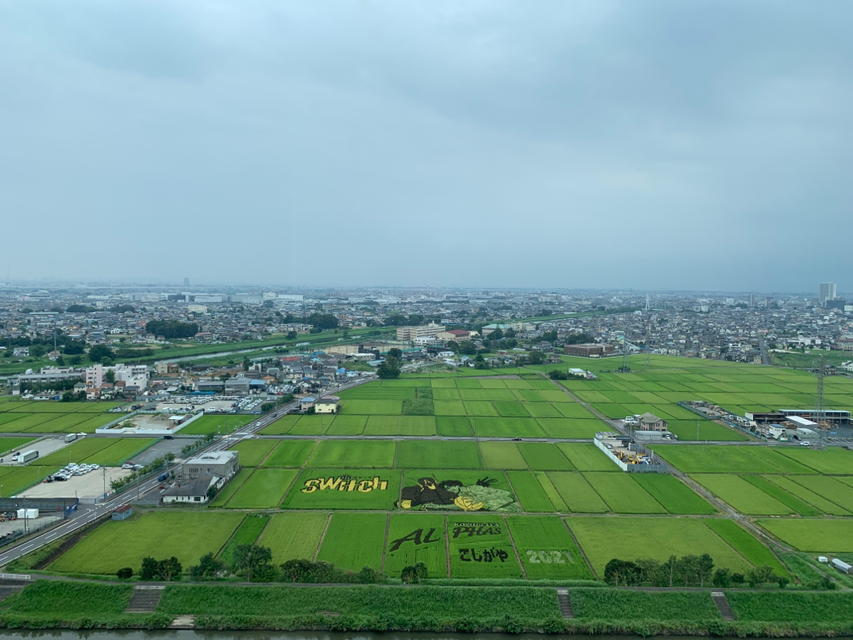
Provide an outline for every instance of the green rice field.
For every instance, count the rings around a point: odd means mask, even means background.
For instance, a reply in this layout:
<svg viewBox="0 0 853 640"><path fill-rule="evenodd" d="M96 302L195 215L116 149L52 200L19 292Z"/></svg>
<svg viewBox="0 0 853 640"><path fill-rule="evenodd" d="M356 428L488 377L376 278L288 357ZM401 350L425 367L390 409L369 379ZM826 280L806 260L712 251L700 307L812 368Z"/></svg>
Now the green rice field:
<svg viewBox="0 0 853 640"><path fill-rule="evenodd" d="M114 574L119 569L126 566L137 568L141 565L142 558L149 555L159 558L167 558L174 555L187 567L197 563L202 554L219 552L245 517L238 513L184 512L147 513L125 521L107 521L50 564L50 570L68 573Z"/></svg>
<svg viewBox="0 0 853 640"><path fill-rule="evenodd" d="M298 558L331 562L340 568L357 571L366 565L394 577L406 566L423 561L433 578L601 579L607 561L710 554L717 565L745 574L751 566L766 565L796 581L799 574L784 565L791 553L776 555L776 543L752 534L754 523L775 540L807 553L853 554L853 452L833 446L823 450L760 441L737 429L699 418L677 402L700 399L739 412L813 406L814 377L808 372L652 355L648 367L643 358L631 358L631 373L612 373L613 359L587 360L563 357L561 363L514 370L515 377L491 377L475 371L406 374L399 380L374 381L342 392L339 415L284 415L255 436L234 442L242 469L205 508L145 511L124 522L106 522L52 562L50 571L107 574L122 566L137 567L143 555L177 555L187 566L208 550L227 560L238 544L257 542L271 548L275 564ZM681 441L710 440L725 442L650 445L679 474L623 473L591 441L596 432L614 429L596 416L615 418L648 411L662 417ZM0 400L0 433L31 436L0 438L4 451L23 448L38 435L88 430L121 416L94 409ZM0 467L0 483L6 495L19 492L70 461L116 465L132 458L157 440L84 438L26 467ZM181 436L226 433L254 416L206 415L181 431ZM828 406L846 409L853 405L853 381L832 376L826 380ZM597 373L597 380L550 381L537 373L574 365ZM593 619L606 604L584 596L575 610L579 618ZM642 607L663 608L666 600L644 595L620 605L627 611ZM696 595L696 620L715 613L700 594Z"/></svg>

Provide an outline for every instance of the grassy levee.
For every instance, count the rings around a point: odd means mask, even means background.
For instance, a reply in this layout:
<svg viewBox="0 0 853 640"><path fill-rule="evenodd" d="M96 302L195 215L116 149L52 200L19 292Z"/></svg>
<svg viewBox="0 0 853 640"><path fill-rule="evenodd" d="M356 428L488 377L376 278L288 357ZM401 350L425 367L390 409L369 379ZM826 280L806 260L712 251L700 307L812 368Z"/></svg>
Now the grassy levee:
<svg viewBox="0 0 853 640"><path fill-rule="evenodd" d="M0 628L13 629L47 629L66 628L70 629L165 628L171 622L171 617L160 614L124 614L133 590L130 585L113 585L72 582L58 582L41 580L27 586L21 593L13 595L0 603Z"/></svg>
<svg viewBox="0 0 853 640"><path fill-rule="evenodd" d="M191 585L177 584L167 586L155 614L124 614L132 589L130 585L41 580L0 602L0 629L165 628L177 615L195 615L197 629L471 632L534 632L609 635L614 634L767 637L833 637L853 634L853 592L798 593L790 592L727 591L727 596L737 619L733 622L723 622L708 592L647 592L623 589L573 587L568 581L576 618L565 620L560 617L555 588L516 586L423 586L412 588L373 585L333 587Z"/></svg>
<svg viewBox="0 0 853 640"><path fill-rule="evenodd" d="M546 624L555 631L563 629L555 590L526 587L442 587L426 586L410 589L369 586L298 588L285 586L249 588L174 585L165 589L157 612L173 615L195 614L197 628L276 628L306 629L319 628L376 630L510 630L516 632L542 629ZM287 612L287 616L269 616L270 612Z"/></svg>
<svg viewBox="0 0 853 640"><path fill-rule="evenodd" d="M721 616L711 597L709 592L651 592L605 589L571 589L570 594L575 616L579 619L614 620L707 621L722 620Z"/></svg>
<svg viewBox="0 0 853 640"><path fill-rule="evenodd" d="M853 624L853 592L829 593L761 592L734 591L727 593L727 598L737 619L747 621L778 621L796 623L842 623Z"/></svg>

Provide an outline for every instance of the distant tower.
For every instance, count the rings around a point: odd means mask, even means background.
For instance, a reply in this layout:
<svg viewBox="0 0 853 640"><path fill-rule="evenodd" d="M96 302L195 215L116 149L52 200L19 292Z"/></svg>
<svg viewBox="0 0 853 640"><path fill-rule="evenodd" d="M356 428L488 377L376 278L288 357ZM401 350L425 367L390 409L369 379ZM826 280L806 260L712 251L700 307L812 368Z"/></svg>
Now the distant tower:
<svg viewBox="0 0 853 640"><path fill-rule="evenodd" d="M183 279L183 283L186 287L190 286L190 280L187 276Z"/></svg>
<svg viewBox="0 0 853 640"><path fill-rule="evenodd" d="M755 295L754 293L750 293L749 296L749 302L748 304L749 308L753 308L756 306Z"/></svg>
<svg viewBox="0 0 853 640"><path fill-rule="evenodd" d="M629 344L627 339L627 335L623 335L623 362L620 371L627 374L630 370L630 368L628 364Z"/></svg>
<svg viewBox="0 0 853 640"><path fill-rule="evenodd" d="M828 282L819 284L819 303L822 308L826 303L829 300L835 300L837 297L837 285L833 282Z"/></svg>
<svg viewBox="0 0 853 640"><path fill-rule="evenodd" d="M650 294L646 294L646 298L645 309L646 311L650 311L651 307L650 302Z"/></svg>

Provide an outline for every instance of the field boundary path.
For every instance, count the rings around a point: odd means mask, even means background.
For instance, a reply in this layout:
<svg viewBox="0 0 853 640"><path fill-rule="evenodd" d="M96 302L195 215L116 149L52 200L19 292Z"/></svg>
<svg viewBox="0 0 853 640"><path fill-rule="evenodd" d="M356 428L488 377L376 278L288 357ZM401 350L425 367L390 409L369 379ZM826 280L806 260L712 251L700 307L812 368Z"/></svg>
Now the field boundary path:
<svg viewBox="0 0 853 640"><path fill-rule="evenodd" d="M712 599L717 607L724 621L734 621L735 619L733 612L728 602L724 592L718 591L713 591L711 594Z"/></svg>

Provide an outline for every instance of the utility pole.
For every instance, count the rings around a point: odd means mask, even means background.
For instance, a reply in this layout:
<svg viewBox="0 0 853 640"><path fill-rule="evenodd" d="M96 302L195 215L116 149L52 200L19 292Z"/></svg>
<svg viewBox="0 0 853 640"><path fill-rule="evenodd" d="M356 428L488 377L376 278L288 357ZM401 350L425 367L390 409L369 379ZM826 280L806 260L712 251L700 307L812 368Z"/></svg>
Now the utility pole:
<svg viewBox="0 0 853 640"><path fill-rule="evenodd" d="M815 403L814 420L817 424L819 431L818 449L824 448L825 405L824 394L825 357L822 354L818 360L817 385Z"/></svg>

